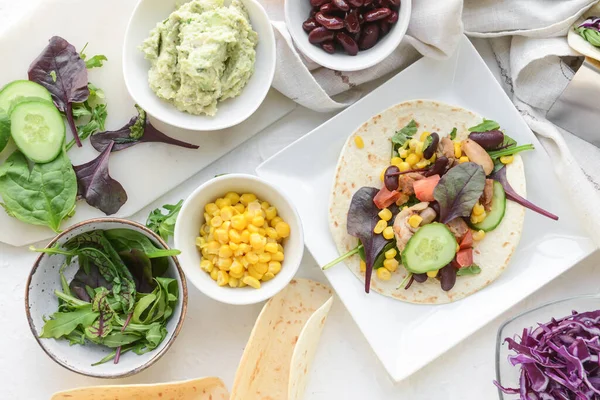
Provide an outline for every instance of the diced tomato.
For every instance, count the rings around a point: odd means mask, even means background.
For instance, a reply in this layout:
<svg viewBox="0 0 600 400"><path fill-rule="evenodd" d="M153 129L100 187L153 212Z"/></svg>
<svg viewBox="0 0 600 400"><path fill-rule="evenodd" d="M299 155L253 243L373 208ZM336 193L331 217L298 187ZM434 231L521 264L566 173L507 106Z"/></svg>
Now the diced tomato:
<svg viewBox="0 0 600 400"><path fill-rule="evenodd" d="M461 240L460 245L460 249L468 249L473 247L473 240L472 231L469 229L466 234L465 234Z"/></svg>
<svg viewBox="0 0 600 400"><path fill-rule="evenodd" d="M418 180L413 183L413 187L416 197L421 201L430 202L435 200L433 193L435 188L440 180L440 175L433 175L424 179Z"/></svg>
<svg viewBox="0 0 600 400"><path fill-rule="evenodd" d="M397 201L402 195L399 191L390 191L384 186L376 195L373 200L373 201L378 208L381 209L388 207Z"/></svg>
<svg viewBox="0 0 600 400"><path fill-rule="evenodd" d="M471 248L467 248L469 249L465 249L459 250L456 256L456 262L459 266L459 268L464 268L473 265L473 249Z"/></svg>

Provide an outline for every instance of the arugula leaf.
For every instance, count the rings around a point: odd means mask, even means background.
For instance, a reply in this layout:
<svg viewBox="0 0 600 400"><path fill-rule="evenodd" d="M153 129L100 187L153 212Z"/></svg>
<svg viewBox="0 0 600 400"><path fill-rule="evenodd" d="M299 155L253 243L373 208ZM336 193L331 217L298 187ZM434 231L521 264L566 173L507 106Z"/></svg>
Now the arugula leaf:
<svg viewBox="0 0 600 400"><path fill-rule="evenodd" d="M482 167L472 162L467 162L456 166L452 168L443 176L434 190L434 197L440 207L440 222L447 223L458 217L466 217L470 216L472 209L483 193L486 177Z"/></svg>
<svg viewBox="0 0 600 400"><path fill-rule="evenodd" d="M398 151L398 148L402 146L411 138L416 134L417 130L417 126L415 121L411 120L405 127L398 131L393 135L391 139L392 143L392 154Z"/></svg>
<svg viewBox="0 0 600 400"><path fill-rule="evenodd" d="M481 269L478 265L474 264L470 266L458 269L457 273L455 274L458 276L475 275L480 273Z"/></svg>
<svg viewBox="0 0 600 400"><path fill-rule="evenodd" d="M17 150L0 166L0 194L5 203L1 203L8 215L30 224L47 226L56 232L60 232L60 224L74 211L77 193L76 177L70 161L65 152L61 152L55 160L44 164L36 164L30 169L28 161L22 153Z"/></svg>
<svg viewBox="0 0 600 400"><path fill-rule="evenodd" d="M98 68L103 66L103 62L108 60L106 56L104 55L96 55L87 60L85 60L85 64L87 69Z"/></svg>
<svg viewBox="0 0 600 400"><path fill-rule="evenodd" d="M175 224L184 200L180 200L176 205L165 204L162 208L168 212L164 215L162 209L158 208L152 211L148 217L146 224L147 227L156 233L160 235L163 240L168 241L170 237L174 235Z"/></svg>
<svg viewBox="0 0 600 400"><path fill-rule="evenodd" d="M57 339L63 336L71 334L76 329L80 326L85 328L91 325L98 317L100 313L92 311L92 306L90 303L89 305L68 313L58 312L54 313L49 320L46 321L42 329L40 336L42 338L53 338Z"/></svg>
<svg viewBox="0 0 600 400"><path fill-rule="evenodd" d="M497 130L500 129L500 125L495 121L491 120L488 120L484 118L482 123L478 125L474 126L470 128L469 129L470 132L485 132L493 130Z"/></svg>
<svg viewBox="0 0 600 400"><path fill-rule="evenodd" d="M457 129L458 128L454 127L450 134L449 135L449 136L451 140L455 140L456 138L457 133Z"/></svg>
<svg viewBox="0 0 600 400"><path fill-rule="evenodd" d="M124 346L135 342L141 339L142 336L135 334L130 333L114 332L114 331L109 334L103 339L101 344L110 348L116 348L120 346ZM124 352L121 350L121 354Z"/></svg>
<svg viewBox="0 0 600 400"><path fill-rule="evenodd" d="M85 102L73 104L73 115L77 122L78 137L82 140L86 139L91 135L97 132L104 130L107 117L107 106L104 100L104 92L91 83L88 83L88 87L90 91L90 96ZM67 151L70 150L75 143L75 140L71 140L66 146Z"/></svg>

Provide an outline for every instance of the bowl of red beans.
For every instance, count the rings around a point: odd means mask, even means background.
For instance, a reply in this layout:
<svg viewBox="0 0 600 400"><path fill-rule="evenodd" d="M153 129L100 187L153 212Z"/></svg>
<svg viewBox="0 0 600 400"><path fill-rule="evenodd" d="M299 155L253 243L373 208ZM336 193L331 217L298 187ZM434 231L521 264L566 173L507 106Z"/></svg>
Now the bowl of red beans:
<svg viewBox="0 0 600 400"><path fill-rule="evenodd" d="M320 65L338 71L355 71L365 69L374 65L386 58L397 48L405 34L409 23L411 11L411 0L285 0L286 23L296 46L305 56Z"/></svg>

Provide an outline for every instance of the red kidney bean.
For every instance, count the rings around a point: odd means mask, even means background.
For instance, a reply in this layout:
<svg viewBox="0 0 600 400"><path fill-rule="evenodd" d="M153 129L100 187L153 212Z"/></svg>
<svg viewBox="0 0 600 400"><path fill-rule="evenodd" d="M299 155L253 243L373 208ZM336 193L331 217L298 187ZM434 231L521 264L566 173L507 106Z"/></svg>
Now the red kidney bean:
<svg viewBox="0 0 600 400"><path fill-rule="evenodd" d="M347 0L348 4L352 7L358 8L363 6L364 0Z"/></svg>
<svg viewBox="0 0 600 400"><path fill-rule="evenodd" d="M392 11L388 18L387 16L387 18L386 21L391 24L395 24L398 20L399 16L397 12L396 11Z"/></svg>
<svg viewBox="0 0 600 400"><path fill-rule="evenodd" d="M364 6L366 7L372 5L374 1L375 0L364 0L363 5Z"/></svg>
<svg viewBox="0 0 600 400"><path fill-rule="evenodd" d="M317 7L314 8L312 8L310 12L309 17L314 17L314 15L321 9Z"/></svg>
<svg viewBox="0 0 600 400"><path fill-rule="evenodd" d="M388 24L387 20L381 20L378 22L380 30L380 35L381 37L385 36L389 32L391 28L389 22Z"/></svg>
<svg viewBox="0 0 600 400"><path fill-rule="evenodd" d="M355 8L348 12L345 19L345 24L346 30L350 33L356 33L360 31L360 23L359 18L358 9Z"/></svg>
<svg viewBox="0 0 600 400"><path fill-rule="evenodd" d="M400 169L396 166L392 165L387 168L384 174L384 185L389 191L393 191L398 190L399 186L399 175Z"/></svg>
<svg viewBox="0 0 600 400"><path fill-rule="evenodd" d="M376 2L374 2L380 6L378 7L389 8L389 4L387 0L376 0Z"/></svg>
<svg viewBox="0 0 600 400"><path fill-rule="evenodd" d="M309 32L318 27L319 27L319 25L314 18L310 17L312 18L307 19L303 24L303 29L307 32Z"/></svg>
<svg viewBox="0 0 600 400"><path fill-rule="evenodd" d="M309 32L308 39L311 44L319 44L329 40L333 40L334 36L334 32L331 31L324 27L318 27Z"/></svg>
<svg viewBox="0 0 600 400"><path fill-rule="evenodd" d="M335 16L330 16L326 15L319 11L315 16L316 21L321 25L326 28L330 30L339 30L344 28L344 21L342 18Z"/></svg>
<svg viewBox="0 0 600 400"><path fill-rule="evenodd" d="M380 30L378 24L371 23L366 25L362 30L358 45L360 50L366 50L372 48L376 44L380 34Z"/></svg>
<svg viewBox="0 0 600 400"><path fill-rule="evenodd" d="M340 12L340 10L336 7L334 3L327 3L320 7L320 12L327 14L335 13L336 12Z"/></svg>
<svg viewBox="0 0 600 400"><path fill-rule="evenodd" d="M333 40L329 40L322 43L321 44L322 49L328 53L332 54L335 53L336 48L335 47L335 42L334 44Z"/></svg>
<svg viewBox="0 0 600 400"><path fill-rule="evenodd" d="M350 7L346 0L333 0L332 3L339 9L343 11L349 11L350 9Z"/></svg>
<svg viewBox="0 0 600 400"><path fill-rule="evenodd" d="M311 6L315 7L319 7L326 3L330 2L332 0L310 0L310 2Z"/></svg>
<svg viewBox="0 0 600 400"><path fill-rule="evenodd" d="M350 37L350 36L343 32L339 32L337 33L336 34L336 38L337 42L341 44L348 55L355 56L358 52L358 46L354 39Z"/></svg>
<svg viewBox="0 0 600 400"><path fill-rule="evenodd" d="M391 6L396 8L400 7L401 0L387 0L390 4Z"/></svg>
<svg viewBox="0 0 600 400"><path fill-rule="evenodd" d="M390 16L392 12L389 8L379 8L372 10L365 13L364 16L365 21L370 22L378 21L379 20L384 19Z"/></svg>
<svg viewBox="0 0 600 400"><path fill-rule="evenodd" d="M359 24L362 25L363 25L365 21L364 22L364 18L362 14L360 12L358 15L359 20Z"/></svg>

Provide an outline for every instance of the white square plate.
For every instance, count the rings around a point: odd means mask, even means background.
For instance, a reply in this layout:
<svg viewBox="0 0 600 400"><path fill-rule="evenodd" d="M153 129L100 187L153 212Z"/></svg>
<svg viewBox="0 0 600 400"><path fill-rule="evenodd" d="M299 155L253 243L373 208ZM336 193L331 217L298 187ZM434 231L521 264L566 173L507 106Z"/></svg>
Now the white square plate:
<svg viewBox="0 0 600 400"><path fill-rule="evenodd" d="M595 249L580 227L554 175L551 164L541 145L490 72L468 39L464 37L455 55L444 61L422 59L394 77L360 101L280 152L257 168L257 174L277 185L293 199L303 221L306 246L319 264L323 265L337 257L338 253L329 231L327 210L334 172L340 151L348 136L370 117L400 102L413 99L433 99L464 107L496 121L520 143L533 143L538 150L524 154L529 200L559 215L560 220L556 222L527 210L522 239L505 273L487 288L463 300L447 305L416 305L405 303L373 293L365 295L364 286L343 264L327 270L326 275L379 358L393 379L399 381L414 373L503 312L571 267Z"/></svg>

